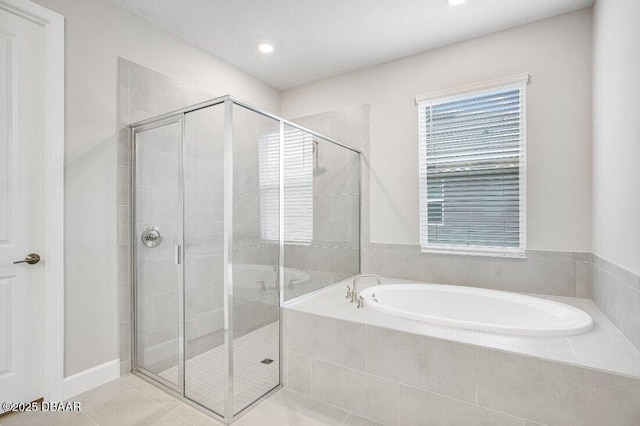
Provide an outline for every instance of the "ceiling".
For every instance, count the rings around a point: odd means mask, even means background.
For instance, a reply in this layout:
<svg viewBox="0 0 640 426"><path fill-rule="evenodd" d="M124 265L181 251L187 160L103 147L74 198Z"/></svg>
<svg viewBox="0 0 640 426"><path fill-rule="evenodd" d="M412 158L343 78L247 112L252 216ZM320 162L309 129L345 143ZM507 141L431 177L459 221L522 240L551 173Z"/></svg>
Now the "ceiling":
<svg viewBox="0 0 640 426"><path fill-rule="evenodd" d="M432 49L479 36L590 6L594 0L469 0L461 6L450 6L446 0L138 0L111 0L156 25L281 90ZM271 43L275 49L270 55L258 52L257 45L264 42Z"/></svg>

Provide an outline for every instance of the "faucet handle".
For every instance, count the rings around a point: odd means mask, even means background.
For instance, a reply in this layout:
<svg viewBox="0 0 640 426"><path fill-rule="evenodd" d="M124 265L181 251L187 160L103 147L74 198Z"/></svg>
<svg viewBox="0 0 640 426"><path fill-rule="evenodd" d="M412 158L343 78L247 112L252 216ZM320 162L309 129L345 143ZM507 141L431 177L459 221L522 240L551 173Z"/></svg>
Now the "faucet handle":
<svg viewBox="0 0 640 426"><path fill-rule="evenodd" d="M346 298L348 299L352 299L353 295L353 292L350 286L347 285L346 287L347 289Z"/></svg>
<svg viewBox="0 0 640 426"><path fill-rule="evenodd" d="M358 299L357 304L357 308L364 308L364 304L365 302L363 297L361 295Z"/></svg>

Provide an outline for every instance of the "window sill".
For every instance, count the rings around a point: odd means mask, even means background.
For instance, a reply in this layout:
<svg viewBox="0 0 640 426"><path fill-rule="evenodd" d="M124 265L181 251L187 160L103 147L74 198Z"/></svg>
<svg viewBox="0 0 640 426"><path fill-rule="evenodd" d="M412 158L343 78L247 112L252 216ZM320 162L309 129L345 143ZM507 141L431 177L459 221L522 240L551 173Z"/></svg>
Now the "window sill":
<svg viewBox="0 0 640 426"><path fill-rule="evenodd" d="M525 248L512 249L494 248L496 249L488 248L467 248L443 246L421 246L421 253L452 255L477 256L486 257L512 258L521 259L526 259Z"/></svg>

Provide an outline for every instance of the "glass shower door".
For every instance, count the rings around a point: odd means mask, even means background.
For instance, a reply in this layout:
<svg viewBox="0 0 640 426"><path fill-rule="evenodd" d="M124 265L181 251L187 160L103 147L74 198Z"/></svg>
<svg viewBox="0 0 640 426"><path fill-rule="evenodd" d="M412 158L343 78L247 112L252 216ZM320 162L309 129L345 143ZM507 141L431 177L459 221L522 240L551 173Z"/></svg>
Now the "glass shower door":
<svg viewBox="0 0 640 426"><path fill-rule="evenodd" d="M136 368L175 389L180 390L179 371L180 352L179 341L182 269L176 260L175 247L181 244L182 236L180 174L182 117L176 117L136 129L135 138L135 166L133 170L134 192L134 227L132 247L134 247L135 277L134 291L135 315L134 363Z"/></svg>
<svg viewBox="0 0 640 426"><path fill-rule="evenodd" d="M279 224L280 171L279 164L280 121L228 102L185 113L184 138L184 178L185 340L184 393L187 398L227 418L237 414L280 384L280 346L278 270L280 229Z"/></svg>

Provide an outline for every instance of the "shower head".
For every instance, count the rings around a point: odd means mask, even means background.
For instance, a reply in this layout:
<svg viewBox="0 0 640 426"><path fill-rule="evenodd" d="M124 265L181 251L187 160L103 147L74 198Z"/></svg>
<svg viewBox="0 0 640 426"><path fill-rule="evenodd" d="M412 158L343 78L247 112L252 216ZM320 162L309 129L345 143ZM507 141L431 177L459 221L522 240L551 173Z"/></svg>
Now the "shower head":
<svg viewBox="0 0 640 426"><path fill-rule="evenodd" d="M319 176L323 174L327 171L325 167L318 167L316 166L314 170L314 174L315 176Z"/></svg>

